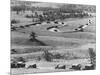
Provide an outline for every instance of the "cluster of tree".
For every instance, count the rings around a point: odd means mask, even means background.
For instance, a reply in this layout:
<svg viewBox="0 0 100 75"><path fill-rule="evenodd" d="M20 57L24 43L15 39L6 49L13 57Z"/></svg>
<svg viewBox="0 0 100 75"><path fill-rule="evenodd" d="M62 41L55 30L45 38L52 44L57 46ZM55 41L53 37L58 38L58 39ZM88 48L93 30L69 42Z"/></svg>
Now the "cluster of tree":
<svg viewBox="0 0 100 75"><path fill-rule="evenodd" d="M81 18L89 16L88 13L84 13L84 10L80 9L73 9L73 5L72 8L64 8L66 7L62 8L58 8L44 7L34 7L26 6L24 3L23 5L15 6L11 6L11 10L14 11L16 11L17 16L20 12L31 11L33 12L31 13L35 13L35 15L31 14L33 15L28 14L24 17L28 18L32 18L33 20L33 22L38 21L37 20L36 20L33 19L38 19L38 20L39 21L38 22L50 21L54 21L58 19L62 20L68 18ZM44 13L41 14L37 14L39 13L34 11L41 11ZM66 13L70 13L68 14L66 15ZM64 12L65 14L63 14Z"/></svg>
<svg viewBox="0 0 100 75"><path fill-rule="evenodd" d="M48 12L43 12L43 14L38 15L38 13L36 11L34 16L32 15L26 15L27 18L33 18L33 22L34 22L34 18L37 18L38 20L38 22L49 21L54 21L58 19L63 20L67 18L81 18L89 16L88 13L70 13L67 15L66 15L61 12L47 11Z"/></svg>
<svg viewBox="0 0 100 75"><path fill-rule="evenodd" d="M80 59L80 57L75 55L72 53L63 54L59 53L53 54L55 53L51 53L47 50L45 50L42 56L45 60L49 62L53 61L53 59L63 59L67 60L72 59Z"/></svg>
<svg viewBox="0 0 100 75"><path fill-rule="evenodd" d="M23 57L13 57L11 60L11 61L16 63L17 62L21 62L25 63L27 60Z"/></svg>
<svg viewBox="0 0 100 75"><path fill-rule="evenodd" d="M47 20L52 20L61 19L62 20L68 18L81 18L89 15L87 14L89 13L82 13L84 12L79 13L75 12L76 13L73 12L66 15L67 14L62 14L65 12L56 12L52 11L54 12L43 12L44 18Z"/></svg>
<svg viewBox="0 0 100 75"><path fill-rule="evenodd" d="M55 59L63 59L67 60L72 59L80 59L80 57L75 55L75 54L67 52L69 53L65 54L57 53L52 53L47 50L44 50L42 55L41 55L37 57L34 58L37 58L38 62L39 61L43 59L45 59L45 61L50 62L54 61L52 60ZM96 55L93 49L94 48L89 48L88 52L89 50L89 56L91 64L94 64L92 65L96 66ZM26 59L22 57L16 57L18 58L14 58L13 61L17 61L26 62ZM16 52L15 49L14 52Z"/></svg>
<svg viewBox="0 0 100 75"><path fill-rule="evenodd" d="M30 35L30 39L28 40L32 41L36 41L37 40L36 37L37 37L35 33L33 32L31 32Z"/></svg>
<svg viewBox="0 0 100 75"><path fill-rule="evenodd" d="M12 19L11 22L11 24L15 24L19 23L19 21L14 19Z"/></svg>
<svg viewBox="0 0 100 75"><path fill-rule="evenodd" d="M30 7L25 5L24 3L23 5L15 6L11 6L11 11L15 11L17 15L21 12L25 12L26 10L30 10Z"/></svg>
<svg viewBox="0 0 100 75"><path fill-rule="evenodd" d="M49 62L53 61L53 54L51 53L46 50L45 50L42 56L43 56L44 59Z"/></svg>
<svg viewBox="0 0 100 75"><path fill-rule="evenodd" d="M71 9L72 8L30 7L25 5L24 3L23 5L19 5L19 6L11 6L11 9L12 11L16 11L17 14L19 14L19 12L23 11L23 12L27 10L27 11L30 10L31 11L34 12L34 11L43 11L43 12L48 12L43 14L48 14L53 16L56 12L57 16L59 16L59 13L61 14L61 13L82 13L84 10L81 9ZM51 13L51 11L53 12ZM86 10L86 9L85 9ZM89 10L89 9L88 10ZM53 13L54 13L54 14Z"/></svg>
<svg viewBox="0 0 100 75"><path fill-rule="evenodd" d="M75 55L75 54L67 52L69 53L65 54L56 53L56 54L51 53L47 50L45 50L42 56L43 56L44 59L49 62L53 61L53 59L67 59L65 60L72 59L80 59L81 57ZM89 50L89 56L91 64L93 64L95 67L96 63L96 55L93 49L94 48L89 48L88 52Z"/></svg>

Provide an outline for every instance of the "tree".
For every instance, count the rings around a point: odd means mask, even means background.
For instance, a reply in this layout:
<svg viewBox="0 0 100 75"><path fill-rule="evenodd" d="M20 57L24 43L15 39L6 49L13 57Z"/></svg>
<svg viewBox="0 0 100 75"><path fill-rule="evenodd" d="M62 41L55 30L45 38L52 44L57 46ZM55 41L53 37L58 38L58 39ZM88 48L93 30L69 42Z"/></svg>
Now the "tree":
<svg viewBox="0 0 100 75"><path fill-rule="evenodd" d="M91 64L95 65L96 63L96 54L93 50L93 48L89 48L89 55L91 63Z"/></svg>
<svg viewBox="0 0 100 75"><path fill-rule="evenodd" d="M36 34L33 32L31 32L30 35L30 41L32 41L36 40Z"/></svg>
<svg viewBox="0 0 100 75"><path fill-rule="evenodd" d="M41 15L38 16L40 22L43 22L44 20L43 16Z"/></svg>
<svg viewBox="0 0 100 75"><path fill-rule="evenodd" d="M14 63L21 62L25 63L26 61L26 59L22 57L14 57L14 58L10 60Z"/></svg>
<svg viewBox="0 0 100 75"><path fill-rule="evenodd" d="M19 13L21 10L22 9L18 6L14 6L10 9L13 11L16 11L16 14L20 14Z"/></svg>
<svg viewBox="0 0 100 75"><path fill-rule="evenodd" d="M26 62L25 58L21 57L17 58L17 61Z"/></svg>
<svg viewBox="0 0 100 75"><path fill-rule="evenodd" d="M53 55L46 50L45 49L43 56L46 61L51 62L52 60Z"/></svg>
<svg viewBox="0 0 100 75"><path fill-rule="evenodd" d="M11 49L11 54L17 54L17 51L15 49Z"/></svg>
<svg viewBox="0 0 100 75"><path fill-rule="evenodd" d="M65 55L63 54L58 53L53 56L55 59L64 59L65 57Z"/></svg>
<svg viewBox="0 0 100 75"><path fill-rule="evenodd" d="M12 19L11 22L11 24L15 24L19 23L19 21L14 19Z"/></svg>
<svg viewBox="0 0 100 75"><path fill-rule="evenodd" d="M35 11L35 16L38 17L38 13L36 12Z"/></svg>
<svg viewBox="0 0 100 75"><path fill-rule="evenodd" d="M16 11L16 14L19 14L20 11L26 12L24 11L28 8L26 7L28 6L22 5L18 6L12 6L11 9L12 11Z"/></svg>

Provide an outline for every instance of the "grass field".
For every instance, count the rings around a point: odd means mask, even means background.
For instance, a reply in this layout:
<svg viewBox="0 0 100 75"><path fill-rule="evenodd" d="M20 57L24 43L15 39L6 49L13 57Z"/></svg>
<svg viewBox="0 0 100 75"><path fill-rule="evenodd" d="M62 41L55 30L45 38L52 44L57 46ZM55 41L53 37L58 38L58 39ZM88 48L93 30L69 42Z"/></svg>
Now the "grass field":
<svg viewBox="0 0 100 75"><path fill-rule="evenodd" d="M70 62L75 62L73 63L71 64L73 64L76 62L77 63L81 62L81 60L84 61L84 57L85 58L89 58L87 57L88 53L88 48L93 48L95 49L96 38L95 37L96 34L95 29L95 18L91 18L87 19L87 17L85 20L81 19L73 21L68 21L68 25L64 26L66 27L60 28L60 29L66 33L56 32L51 32L46 30L46 28L50 26L51 25L46 25L34 26L28 27L24 29L20 29L16 31L12 31L11 34L11 45L12 49L14 48L18 51L20 51L18 52L23 54L13 54L12 53L11 58L18 57L23 57L27 59L29 61L36 61L36 57L41 56L41 54L42 54L44 50L49 50L49 52L57 53L58 51L60 54L64 54L65 52L66 56L68 51L73 53L77 55L79 57L81 56L83 59L76 60L74 61L73 59L71 60L64 60L62 61L67 61L65 62L63 63L68 65L66 62L68 62L72 63ZM39 68L41 69L11 69L11 73L14 74L15 72L15 74L19 73L17 74L24 73L32 73L43 72L66 71L72 71L68 68L65 70L54 70L54 66L52 66L46 67L42 65L39 65ZM77 28L81 23L81 25L85 23L88 23L86 22L90 19L91 19L93 23L86 28L84 32L72 32L74 28ZM29 32L30 34L33 30L37 35L36 39L37 39L42 42L45 43L45 46L42 45L38 42L30 42L29 39ZM56 65L60 63L59 60L58 62L54 63L56 62L46 62L47 65L51 65L50 64L54 65L54 64ZM41 64L43 63L44 65L44 61L40 61L42 62L37 62L37 63ZM84 63L88 63L86 60ZM53 24L52 25L53 27ZM23 33L24 32L26 33Z"/></svg>
<svg viewBox="0 0 100 75"><path fill-rule="evenodd" d="M26 18L25 15L29 14L29 15L34 13L27 12L23 13L21 12L18 16L15 11L11 11L11 20L15 20L14 19L18 21L18 23L12 25L18 28L15 29L17 30L11 31L11 60L15 58L21 57L25 58L26 62L25 62L27 65L34 64L34 63L37 64L37 69L29 68L30 69L24 68L11 68L11 74L20 74L35 73L50 72L67 71L73 71L72 69L68 69L73 65L71 64L80 64L84 65L90 63L89 54L88 50L90 49L88 48L93 48L94 51L96 51L96 17L92 17L76 18L68 18L63 20L59 20L59 22L64 22L65 26L63 26L61 25L63 24L55 24L52 20L48 25L45 21L40 24L36 25L32 25L32 23L35 23L31 21L34 19L30 18ZM44 58L43 55L46 50L54 56L57 54L62 56L62 58L57 59L53 57L53 59L51 62L47 62ZM89 20L91 20L91 24L87 25L89 26L84 29L84 32L75 32L74 30L80 26L80 25L84 25L88 23ZM47 30L48 27L52 27L50 26L62 26L62 27L59 28L60 32L52 32ZM56 66L59 64L66 65L67 67L67 68L63 70L61 69L55 69L55 65ZM34 41L30 41L30 33L33 32L36 34L36 38ZM15 52L13 54L12 51L14 48ZM24 26L24 29L23 27L21 28L20 26ZM30 25L26 27L25 27L26 25ZM40 58L42 60L37 60Z"/></svg>

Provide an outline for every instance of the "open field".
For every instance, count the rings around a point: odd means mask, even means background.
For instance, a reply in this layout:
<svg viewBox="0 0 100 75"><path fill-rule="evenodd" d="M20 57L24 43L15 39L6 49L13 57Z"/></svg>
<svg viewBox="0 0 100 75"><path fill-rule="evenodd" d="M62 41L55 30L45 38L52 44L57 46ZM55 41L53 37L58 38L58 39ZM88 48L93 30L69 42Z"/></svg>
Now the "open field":
<svg viewBox="0 0 100 75"><path fill-rule="evenodd" d="M11 44L13 49L14 47L17 51L21 51L18 53L24 53L25 51L25 54L13 54L11 55L12 59L14 57L23 57L27 59L29 60L27 61L36 61L36 58L42 54L43 54L43 51L48 50L49 50L49 52L64 54L65 53L66 55L68 51L74 53L72 52L76 52L76 54L79 58L81 56L83 58L82 61L84 61L84 57L85 58L89 58L87 57L88 53L88 48L94 48L95 50L95 23L92 24L88 27L87 28L84 32L67 32L68 31L66 30L72 31L72 30L75 26L73 24L71 25L72 22L67 21L69 22L69 26L65 26L64 28L61 28L61 30L66 31L66 33L62 33L52 32L46 30L46 27L50 26L48 25L38 26L34 26L16 31L11 32L12 43ZM72 71L68 66L66 70L54 70L54 66L46 67L42 66L44 65L39 65L39 67L45 68L43 69L16 69L12 69L11 71L12 75L13 73L18 74L23 73L27 74L25 73L32 73L45 72L49 72L66 71ZM45 45L44 48L40 43L34 42L30 42L29 39L29 33L32 31L36 32L37 36L38 35L37 39L42 42L46 44ZM81 61L80 59L80 61L75 60L64 60L64 64L65 64L69 65L65 62L70 62L70 61L74 63L71 64L75 64L75 62L78 63ZM56 62L50 62L50 64L47 61L47 66L48 64L51 65L49 64L55 65L59 64L59 60L58 62L54 63ZM74 21L78 24L76 24L76 26L80 24L80 23L77 22L79 22L82 20L77 21ZM90 18L88 19L92 19L93 22L95 22L95 18ZM44 61L40 61L42 62L37 62L40 64L44 63ZM35 52L36 53L31 53L31 52ZM21 32L26 32L24 33ZM85 64L87 63L86 61Z"/></svg>
<svg viewBox="0 0 100 75"><path fill-rule="evenodd" d="M22 74L35 73L50 72L69 71L74 71L74 69L69 69L71 68L73 64L81 64L82 67L86 65L86 64L90 64L91 62L89 51L90 50L92 49L95 53L96 51L96 17L94 16L86 16L88 12L94 15L95 15L95 10L91 11L87 10L87 8L90 9L89 5L85 10L85 6L84 8L83 5L81 10L84 10L80 13L76 13L79 12L80 12L79 9L81 5L77 6L74 11L73 8L72 4L70 9L66 8L64 9L68 9L67 13L58 10L57 8L62 7L63 4L55 5L53 4L51 5L54 5L53 8L47 8L48 10L53 11L53 14L45 9L44 11L44 7L50 7L49 5L45 5L50 3L37 3L34 5L33 3L30 7L30 3L27 7L28 7L27 10L17 11L14 10L16 9L11 10L11 62L15 62L24 61L25 66L23 67L25 68L11 68L11 74ZM85 29L84 27L84 31L75 31L75 29L82 25L86 25L87 23L88 25ZM59 30L59 32L55 31L56 32L52 31L46 29L53 26L57 26ZM49 22L44 18L46 18L43 14L47 14L48 17L49 15L49 19L50 19L54 18L55 20L54 21L50 21L50 23L46 23ZM12 3L11 7L18 6L22 3L18 2L12 2ZM56 69L57 65L60 65L58 64L63 65L67 67L64 69ZM35 68L27 68L26 66L34 65L35 63L37 67ZM55 16L53 16L54 14L54 13L58 15L56 16L60 16L60 18ZM34 8L39 5L37 4L40 4L40 8ZM40 19L44 21L34 21L38 19ZM66 17L66 15L61 15L64 14L69 14L66 19ZM54 23L57 19L58 23ZM59 13L55 12L57 11L59 11ZM87 11L87 13L85 13L83 12ZM64 17L65 17L64 19L60 19ZM91 23L89 23L89 21L90 19ZM84 17L83 13L84 14L86 15ZM72 11L71 11L69 10L73 10L73 13ZM50 16L51 15L52 16L54 17L50 17ZM75 16L80 15L77 17ZM51 13L48 15L48 13ZM27 15L28 17L28 18L26 17ZM21 59L18 58L22 57L21 58ZM91 7L93 10L92 6ZM80 16L81 13L81 18ZM60 24L63 23L65 24ZM47 12L45 13L43 12ZM73 15L74 13L74 17ZM42 15L42 19L41 18Z"/></svg>
<svg viewBox="0 0 100 75"><path fill-rule="evenodd" d="M24 29L20 29L16 31L11 32L11 41L12 41L11 45L15 45L18 46L16 45L22 46L20 45L25 46L23 45L28 46L34 46L38 45L36 46L40 45L41 47L41 44L36 42L30 42L29 39L29 35L30 37L29 32L30 34L33 30L35 32L37 36L36 39L37 39L42 42L45 43L46 46L66 46L68 48L78 47L86 44L91 44L93 43L94 45L95 41L95 18L91 18L87 19L86 17L86 20L84 19L85 20L81 19L83 20L78 20L73 23L73 21L71 22L68 21L68 26L66 26L62 28L59 28L65 32L66 33L58 32L51 32L46 30L47 27L49 27L49 25L37 26L28 27ZM88 21L90 19L91 19L93 23L89 26L86 28L84 32L72 32L76 25L77 28L78 24L79 26L81 21L83 22L84 20L84 23L81 23L81 25ZM51 24L52 26L54 25L52 24ZM23 33L24 32L26 33Z"/></svg>

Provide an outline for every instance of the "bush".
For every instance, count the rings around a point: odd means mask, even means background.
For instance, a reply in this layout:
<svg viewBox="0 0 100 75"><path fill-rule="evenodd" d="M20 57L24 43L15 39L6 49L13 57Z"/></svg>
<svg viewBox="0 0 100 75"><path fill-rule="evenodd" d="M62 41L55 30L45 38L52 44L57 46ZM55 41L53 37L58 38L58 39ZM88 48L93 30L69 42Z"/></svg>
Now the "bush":
<svg viewBox="0 0 100 75"><path fill-rule="evenodd" d="M15 24L19 23L19 21L14 19L12 21L11 19L11 24Z"/></svg>
<svg viewBox="0 0 100 75"><path fill-rule="evenodd" d="M44 51L43 57L46 61L51 62L53 58L53 55L47 51Z"/></svg>
<svg viewBox="0 0 100 75"><path fill-rule="evenodd" d="M29 18L33 18L33 15L28 15L28 14L24 17Z"/></svg>
<svg viewBox="0 0 100 75"><path fill-rule="evenodd" d="M93 48L89 48L89 53L91 64L96 64L96 54L93 50Z"/></svg>
<svg viewBox="0 0 100 75"><path fill-rule="evenodd" d="M11 54L17 54L17 51L15 49L11 49Z"/></svg>
<svg viewBox="0 0 100 75"><path fill-rule="evenodd" d="M26 62L25 58L21 57L19 57L18 56L17 61Z"/></svg>
<svg viewBox="0 0 100 75"><path fill-rule="evenodd" d="M20 28L24 28L24 26L20 26Z"/></svg>
<svg viewBox="0 0 100 75"><path fill-rule="evenodd" d="M65 57L65 56L58 53L54 55L53 54L54 59L64 59Z"/></svg>
<svg viewBox="0 0 100 75"><path fill-rule="evenodd" d="M14 57L10 60L13 62L17 62L15 63L20 62L21 62L25 63L26 61L26 59L22 57Z"/></svg>
<svg viewBox="0 0 100 75"><path fill-rule="evenodd" d="M33 32L31 32L30 35L30 39L28 40L32 41L35 41L36 39L36 34Z"/></svg>

